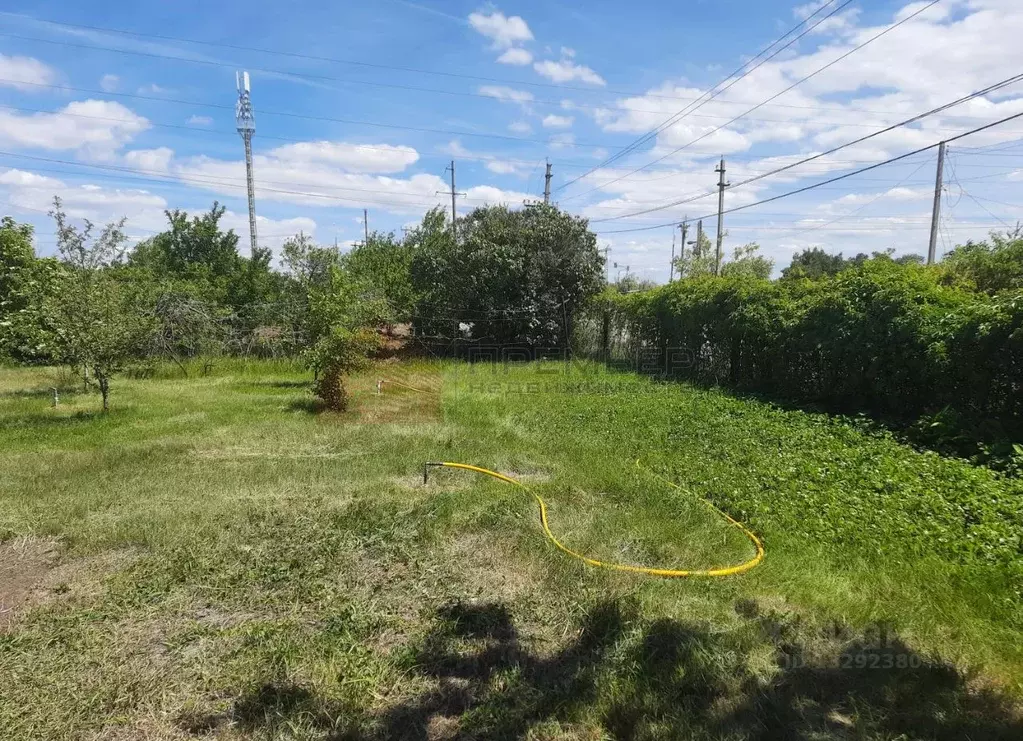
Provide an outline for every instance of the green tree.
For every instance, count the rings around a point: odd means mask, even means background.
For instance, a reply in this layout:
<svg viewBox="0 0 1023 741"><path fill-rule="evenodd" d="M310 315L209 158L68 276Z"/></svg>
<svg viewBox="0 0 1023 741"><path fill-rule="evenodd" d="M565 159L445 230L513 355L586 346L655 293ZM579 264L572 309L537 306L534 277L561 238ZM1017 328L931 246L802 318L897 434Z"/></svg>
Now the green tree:
<svg viewBox="0 0 1023 741"><path fill-rule="evenodd" d="M567 347L570 336L573 317L585 301L603 288L603 261L586 221L544 204L513 211L503 206L476 209L459 223L458 240L452 240L440 211L431 212L411 238L423 247L414 250L411 266L412 285L417 294L415 327L430 336L455 337L491 344L515 344L536 347Z"/></svg>
<svg viewBox="0 0 1023 741"><path fill-rule="evenodd" d="M109 411L110 377L144 354L154 328L152 312L147 310L142 295L129 284L118 280L112 267L118 263L123 255L126 238L123 231L124 220L107 225L98 236L93 237L93 224L86 220L82 230L68 222L59 198L55 198L52 214L57 228L58 249L62 265L56 276L56 290L44 300L43 313L54 337L57 359L92 375L101 392L103 411Z"/></svg>
<svg viewBox="0 0 1023 741"><path fill-rule="evenodd" d="M1004 291L1023 288L1023 231L1018 227L1003 233L992 233L989 241L976 243L972 242L957 247L947 254L942 263L947 282L964 282L975 289L992 295Z"/></svg>
<svg viewBox="0 0 1023 741"><path fill-rule="evenodd" d="M386 307L384 302L369 295L366 287L338 267L333 267L326 285L312 289L310 293L310 306L312 342L306 353L306 362L316 373L314 392L329 410L338 411L347 409L349 397L345 383L345 377L365 364L370 354L379 347L380 336L377 330Z"/></svg>
<svg viewBox="0 0 1023 741"><path fill-rule="evenodd" d="M332 270L342 262L339 250L333 246L319 246L310 236L300 233L285 242L282 248L282 263L287 273L305 290L322 287L328 284L331 279Z"/></svg>
<svg viewBox="0 0 1023 741"><path fill-rule="evenodd" d="M774 264L773 260L759 254L760 246L754 242L735 248L732 260L724 263L721 269L721 274L726 277L743 277L758 278L764 280L770 279Z"/></svg>
<svg viewBox="0 0 1023 741"><path fill-rule="evenodd" d="M794 255L790 265L782 270L782 279L789 279L806 278L812 280L819 280L825 277L834 276L843 270L848 264L841 253L831 254L819 247L812 247Z"/></svg>
<svg viewBox="0 0 1023 741"><path fill-rule="evenodd" d="M715 259L713 245L705 232L701 232L690 249L687 245L683 245L682 251L674 260L675 274L678 279L682 279L713 275L715 268Z"/></svg>
<svg viewBox="0 0 1023 741"><path fill-rule="evenodd" d="M23 361L46 359L47 339L41 312L42 298L53 289L54 260L36 258L33 246L33 229L31 225L18 223L10 217L4 217L0 225L0 358L7 357Z"/></svg>
<svg viewBox="0 0 1023 741"><path fill-rule="evenodd" d="M372 232L365 244L357 245L343 257L343 265L356 279L369 286L379 296L386 299L391 308L392 315L396 321L406 321L410 318L416 295L411 278L411 265L416 245L414 241L397 241L393 233L387 234Z"/></svg>
<svg viewBox="0 0 1023 741"><path fill-rule="evenodd" d="M238 273L242 259L237 250L238 237L233 230L221 231L219 223L227 208L215 202L210 210L200 215L189 218L187 213L178 209L165 211L169 224L169 229L137 245L130 260L137 265L180 277L203 278L213 281L234 278Z"/></svg>

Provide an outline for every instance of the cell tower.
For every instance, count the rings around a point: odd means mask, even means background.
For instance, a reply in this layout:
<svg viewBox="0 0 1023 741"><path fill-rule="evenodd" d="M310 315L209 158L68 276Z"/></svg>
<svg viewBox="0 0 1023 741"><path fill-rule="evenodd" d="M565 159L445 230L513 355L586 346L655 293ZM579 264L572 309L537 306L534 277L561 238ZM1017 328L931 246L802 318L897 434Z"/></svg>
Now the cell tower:
<svg viewBox="0 0 1023 741"><path fill-rule="evenodd" d="M250 236L251 255L255 256L257 248L257 240L254 185L251 141L255 130L255 122L250 97L250 86L249 75L247 71L242 73L236 72L236 86L238 93L238 101L236 107L236 118L237 130L244 140Z"/></svg>

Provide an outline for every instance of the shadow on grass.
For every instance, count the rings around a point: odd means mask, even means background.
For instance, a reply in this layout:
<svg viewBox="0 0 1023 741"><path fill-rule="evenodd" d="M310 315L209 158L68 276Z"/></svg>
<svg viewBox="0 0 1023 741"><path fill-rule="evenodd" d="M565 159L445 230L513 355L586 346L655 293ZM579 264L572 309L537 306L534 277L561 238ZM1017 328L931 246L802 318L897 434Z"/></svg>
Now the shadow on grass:
<svg viewBox="0 0 1023 741"><path fill-rule="evenodd" d="M253 381L247 385L258 387L265 387L287 389L308 389L312 387L313 383L311 379L304 380L288 380L266 381Z"/></svg>
<svg viewBox="0 0 1023 741"><path fill-rule="evenodd" d="M668 619L644 621L633 603L612 601L595 605L583 619L575 638L554 654L538 655L522 644L508 608L501 604L456 604L440 609L435 626L408 660L407 670L429 681L431 689L379 713L359 711L316 696L310 689L274 682L238 699L230 716L243 731L257 733L304 726L329 741L357 740L513 739L559 737L551 729L589 737L608 737L621 741L686 738L773 739L889 738L949 740L1023 739L1023 723L1011 699L991 690L979 689L953 667L918 655L897 636L882 629L858 635L838 625L815 633L788 616L761 612L754 602L736 605L745 622L736 630L721 632ZM207 718L180 724L194 733L206 733L220 723ZM773 656L774 672L766 671L764 648ZM751 664L752 656L761 655L759 672Z"/></svg>
<svg viewBox="0 0 1023 741"><path fill-rule="evenodd" d="M0 398L42 398L51 399L53 391L52 388L19 389L0 392ZM82 393L80 387L57 387L58 394L61 398L65 397L76 396Z"/></svg>
<svg viewBox="0 0 1023 741"><path fill-rule="evenodd" d="M288 411L303 412L310 414L321 414L327 411L323 402L317 398L308 397L290 400L287 405Z"/></svg>
<svg viewBox="0 0 1023 741"><path fill-rule="evenodd" d="M52 428L69 427L97 420L111 418L112 411L105 413L99 410L81 410L69 415L58 412L30 414L8 417L0 421L0 430L7 429L16 429L29 427L34 428Z"/></svg>

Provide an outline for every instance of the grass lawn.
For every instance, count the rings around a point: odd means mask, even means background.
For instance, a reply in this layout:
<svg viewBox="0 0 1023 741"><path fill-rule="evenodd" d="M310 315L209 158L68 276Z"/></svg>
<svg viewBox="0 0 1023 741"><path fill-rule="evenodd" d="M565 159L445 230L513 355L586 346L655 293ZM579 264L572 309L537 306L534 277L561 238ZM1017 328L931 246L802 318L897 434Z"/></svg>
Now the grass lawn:
<svg viewBox="0 0 1023 741"><path fill-rule="evenodd" d="M978 467L913 450L847 422L603 369L548 363L509 368L421 363L382 364L353 380L354 408L344 416L316 412L305 371L289 364L222 361L207 375L167 367L147 380L115 379L109 415L54 369L0 369L0 737L7 739L898 739L1023 738L1023 486ZM546 498L554 533L570 547L595 558L667 568L709 568L740 563L753 555L749 540L706 507L706 497L761 535L767 558L747 574L719 579L665 579L590 568L558 551L543 537L533 499L520 489L473 473L436 468L424 486L421 465L436 460L470 462L517 477ZM379 377L440 392L425 395L389 384L376 394ZM49 387L61 387L61 406L51 409Z"/></svg>

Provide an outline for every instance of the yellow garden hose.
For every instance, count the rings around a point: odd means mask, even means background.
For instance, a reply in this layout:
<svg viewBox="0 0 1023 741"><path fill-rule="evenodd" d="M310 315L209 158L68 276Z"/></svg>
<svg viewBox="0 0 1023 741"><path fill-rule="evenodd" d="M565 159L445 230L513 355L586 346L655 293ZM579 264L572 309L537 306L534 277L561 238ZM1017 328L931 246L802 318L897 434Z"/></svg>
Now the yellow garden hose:
<svg viewBox="0 0 1023 741"><path fill-rule="evenodd" d="M385 383L391 385L396 386L420 393L432 394L436 394L436 391L417 388L391 379L380 379L377 383L377 391L379 394Z"/></svg>
<svg viewBox="0 0 1023 741"><path fill-rule="evenodd" d="M667 577L721 577L739 574L750 570L759 564L764 558L764 548L757 536L739 522L731 517L708 500L703 500L716 512L741 531L754 545L756 552L754 557L738 565L704 570L687 570L665 569L605 562L588 557L572 550L560 542L550 529L546 503L540 495L512 477L470 464L451 462L426 462L424 466L424 485L427 481L429 467L443 467L465 470L489 476L524 489L534 497L539 506L541 526L547 538L561 551L591 566L628 572ZM683 488L647 469L637 459L636 466L645 470L677 490L685 492Z"/></svg>
<svg viewBox="0 0 1023 741"><path fill-rule="evenodd" d="M592 566L627 572L666 577L721 577L741 574L754 568L764 559L765 551L759 538L741 523L730 516L707 499L702 499L705 503L748 538L755 548L755 557L735 566L698 570L663 569L625 564L603 562L575 552L560 542L550 529L546 503L541 496L514 478L485 468L459 462L426 462L424 466L424 485L428 479L429 467L444 467L469 471L489 476L528 491L535 499L539 506L541 525L546 537L561 551ZM679 485L644 467L638 459L636 465L669 486L683 493L689 493ZM438 393L431 390L424 390L395 381L383 379L378 382L378 393L384 382L421 393Z"/></svg>

